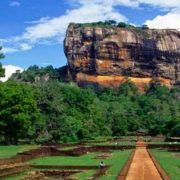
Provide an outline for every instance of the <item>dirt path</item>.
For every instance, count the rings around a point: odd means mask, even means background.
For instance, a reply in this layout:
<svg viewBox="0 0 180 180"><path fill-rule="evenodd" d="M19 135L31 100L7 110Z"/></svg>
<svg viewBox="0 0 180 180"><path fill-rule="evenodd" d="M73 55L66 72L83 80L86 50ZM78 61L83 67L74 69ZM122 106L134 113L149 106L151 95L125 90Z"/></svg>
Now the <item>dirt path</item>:
<svg viewBox="0 0 180 180"><path fill-rule="evenodd" d="M146 144L144 142L140 141L141 142L137 142L136 147L135 153L131 164L127 175L126 180L160 180L162 179L154 164L149 155L146 148Z"/></svg>

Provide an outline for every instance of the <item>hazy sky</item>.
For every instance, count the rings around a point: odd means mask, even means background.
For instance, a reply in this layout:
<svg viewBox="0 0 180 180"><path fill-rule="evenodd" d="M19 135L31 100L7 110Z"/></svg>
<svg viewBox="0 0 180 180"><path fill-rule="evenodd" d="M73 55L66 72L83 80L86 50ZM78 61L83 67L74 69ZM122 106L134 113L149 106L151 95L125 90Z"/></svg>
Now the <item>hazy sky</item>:
<svg viewBox="0 0 180 180"><path fill-rule="evenodd" d="M86 22L103 21L109 19L113 19L118 22L122 21L138 25L146 24L151 27L156 28L180 28L180 0L0 0L0 43L3 47L6 58L1 62L7 67L20 66L18 67L26 68L31 65L37 64L37 65L42 66L53 65L55 68L66 64L66 59L63 50L63 41L66 29L69 22ZM7 70L11 72L11 68Z"/></svg>

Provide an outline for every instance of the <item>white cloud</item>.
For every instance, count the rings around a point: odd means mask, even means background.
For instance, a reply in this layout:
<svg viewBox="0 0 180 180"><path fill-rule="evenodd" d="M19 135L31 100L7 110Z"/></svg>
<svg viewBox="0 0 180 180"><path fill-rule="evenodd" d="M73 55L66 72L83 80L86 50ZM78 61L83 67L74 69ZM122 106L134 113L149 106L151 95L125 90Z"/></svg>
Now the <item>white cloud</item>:
<svg viewBox="0 0 180 180"><path fill-rule="evenodd" d="M163 0L165 1L161 0L71 0L71 2L78 3L83 5L87 5L91 3L96 4L107 4L113 6L119 5L123 6L134 7L138 7L142 4L150 5L153 6L157 6L163 8L175 8L180 6L180 1L178 0Z"/></svg>
<svg viewBox="0 0 180 180"><path fill-rule="evenodd" d="M65 33L67 27L70 22L81 23L87 22L102 21L109 19L113 19L117 21L122 21L126 22L129 20L119 12L115 7L120 5L123 6L127 6L133 8L139 8L143 4L159 7L163 9L168 9L169 13L163 16L159 16L152 20L147 20L146 23L151 27L161 28L160 27L167 28L165 27L174 28L179 28L179 13L174 11L180 8L180 0L168 0L164 1L160 0L103 0L69 0L73 5L74 9L69 10L68 9L64 15L57 17L43 17L36 21L32 21L30 26L26 27L24 31L21 35L9 38L9 39L2 40L3 46L7 46L4 51L6 53L11 53L13 52L29 50L38 44L45 44L47 45L56 43L62 43ZM11 1L15 3L13 4L18 4L18 1Z"/></svg>
<svg viewBox="0 0 180 180"><path fill-rule="evenodd" d="M147 24L149 27L154 28L169 28L180 29L180 20L179 22L180 16L180 0L165 0L167 1L159 0L93 0L95 1L89 0L72 0L72 2L77 2L80 4L87 5L92 3L101 4L105 4L112 7L120 5L123 6L129 6L127 7L138 8L142 6L140 5L149 5L154 7L158 7L162 10L165 10L169 12L166 15L162 16L158 16L152 20L148 20L144 23Z"/></svg>
<svg viewBox="0 0 180 180"><path fill-rule="evenodd" d="M12 74L16 72L18 70L21 72L24 70L20 67L12 65L3 65L3 68L5 68L5 77L1 78L0 79L0 80L4 82L8 80L8 78L10 78Z"/></svg>
<svg viewBox="0 0 180 180"><path fill-rule="evenodd" d="M7 46L3 47L2 52L4 54L9 54L14 53L20 51L26 51L32 49L32 46L30 44L24 43L20 43L16 46L12 47L5 47ZM8 44L10 44L9 41Z"/></svg>
<svg viewBox="0 0 180 180"><path fill-rule="evenodd" d="M7 54L12 53L19 51L17 50L19 49L9 47L3 47L2 52L2 53L6 54L9 53Z"/></svg>
<svg viewBox="0 0 180 180"><path fill-rule="evenodd" d="M122 15L109 4L101 3L101 4L97 1L98 2L87 4L81 4L78 8L70 10L67 10L65 14L61 16L52 18L48 17L42 17L40 20L36 21L32 21L33 25L26 27L24 32L19 36L12 37L8 39L1 41L7 46L6 50L4 50L5 53L9 53L16 52L15 49L20 50L18 51L26 50L30 50L34 45L39 44L44 44L57 43L62 42L67 27L70 22L82 23L86 22L103 21L109 19L113 19L119 21L127 21L126 17Z"/></svg>
<svg viewBox="0 0 180 180"><path fill-rule="evenodd" d="M74 3L78 3L82 5L96 4L101 5L115 6L118 5L124 6L137 7L139 4L140 3L136 0L70 0Z"/></svg>
<svg viewBox="0 0 180 180"><path fill-rule="evenodd" d="M163 16L158 16L156 17L152 20L148 20L144 23L146 24L151 28L160 28L158 29L167 28L180 29L180 13L172 12L169 13Z"/></svg>
<svg viewBox="0 0 180 180"><path fill-rule="evenodd" d="M48 16L44 17L43 17L38 20L32 21L28 21L24 23L31 24L37 24L42 23L50 19L52 19Z"/></svg>
<svg viewBox="0 0 180 180"><path fill-rule="evenodd" d="M127 21L126 17L122 15L116 11L110 6L104 5L91 4L87 5L83 5L83 6L77 9L67 11L65 15L62 16L49 19L50 18L45 18L40 20L39 23L33 26L27 27L25 31L21 37L18 38L23 39L29 41L33 43L44 39L53 38L59 38L64 35L66 29L68 24L71 22L77 22L81 23L86 22L90 22L103 20L110 19L114 19L118 21Z"/></svg>
<svg viewBox="0 0 180 180"><path fill-rule="evenodd" d="M21 45L20 43L21 50L25 51L28 50L32 49L32 46L28 44L24 43L22 43Z"/></svg>
<svg viewBox="0 0 180 180"><path fill-rule="evenodd" d="M22 4L18 1L11 1L9 4L9 6L16 7L18 7Z"/></svg>
<svg viewBox="0 0 180 180"><path fill-rule="evenodd" d="M180 7L180 1L178 0L137 0L139 4L143 4L142 3L154 6L158 6L164 8L175 8Z"/></svg>

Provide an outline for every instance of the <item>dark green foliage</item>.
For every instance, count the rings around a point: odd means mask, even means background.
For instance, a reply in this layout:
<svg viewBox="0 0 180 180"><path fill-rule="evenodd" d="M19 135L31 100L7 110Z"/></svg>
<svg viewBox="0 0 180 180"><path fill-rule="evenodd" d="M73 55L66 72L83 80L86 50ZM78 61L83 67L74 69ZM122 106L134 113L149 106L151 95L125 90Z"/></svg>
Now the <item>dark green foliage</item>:
<svg viewBox="0 0 180 180"><path fill-rule="evenodd" d="M104 21L95 22L85 23L70 23L69 26L72 26L76 28L85 27L95 27L108 28L112 28L116 27L123 28L131 29L137 31L139 33L148 34L144 31L150 28L146 25L142 25L141 27L139 26L134 26L134 25L123 22L117 22L114 20L105 20L107 21L102 22Z"/></svg>
<svg viewBox="0 0 180 180"><path fill-rule="evenodd" d="M5 75L5 69L3 68L1 62L0 65L0 77L4 77Z"/></svg>
<svg viewBox="0 0 180 180"><path fill-rule="evenodd" d="M51 82L47 82L42 84L38 84L37 87L41 93L38 99L38 103L42 113L45 119L46 125L44 128L44 133L41 133L43 137L45 133L47 138L45 140L57 142L61 142L76 141L80 139L89 139L99 135L101 130L102 131L107 134L109 134L105 131L104 122L105 120L101 118L105 108L98 101L95 94L89 89L82 89L74 85L70 85L61 83L57 81L53 81Z"/></svg>
<svg viewBox="0 0 180 180"><path fill-rule="evenodd" d="M123 22L121 22L117 24L117 27L123 28L127 27L127 24Z"/></svg>
<svg viewBox="0 0 180 180"><path fill-rule="evenodd" d="M110 25L114 26L118 23L116 21L112 20L108 20L104 22L106 25Z"/></svg>
<svg viewBox="0 0 180 180"><path fill-rule="evenodd" d="M3 68L1 62L0 65L0 77L4 77L5 75L5 69ZM0 59L3 59L4 57L5 56L1 53L2 47L0 47Z"/></svg>
<svg viewBox="0 0 180 180"><path fill-rule="evenodd" d="M32 83L41 81L45 81L57 79L59 80L67 78L66 77L66 73L67 75L66 68L67 70L66 66L62 67L58 69L53 68L53 66L41 67L41 68L35 65L33 66L31 66L26 70L21 73L17 72L12 75L11 79L27 82L31 82Z"/></svg>
<svg viewBox="0 0 180 180"><path fill-rule="evenodd" d="M179 137L180 135L180 121L179 124L178 123L175 127L174 126L170 132L170 136Z"/></svg>
<svg viewBox="0 0 180 180"><path fill-rule="evenodd" d="M21 81L18 82L14 81L0 84L0 136L0 141L4 140L8 143L16 143L18 139L27 137L31 140L41 143L48 142L74 142L80 140L94 139L101 136L116 136L134 134L144 129L148 134L153 135L162 134L170 136L174 136L178 135L180 119L180 88L170 89L160 84L157 80L152 82L146 89L144 93L140 93L137 88L132 82L128 81L124 83L116 90L109 88L96 87L95 89L91 88L81 88L73 83L61 83L58 78L52 79L56 73L61 74L66 71L66 68L54 69L51 66L46 68L40 68L36 66L32 66L26 72L19 73ZM41 80L35 81L35 76L42 77L45 74L49 74L50 80ZM28 82L25 85L23 81ZM31 81L30 86L28 81Z"/></svg>
<svg viewBox="0 0 180 180"><path fill-rule="evenodd" d="M146 30L150 28L146 25L142 25L142 27L141 28Z"/></svg>
<svg viewBox="0 0 180 180"><path fill-rule="evenodd" d="M0 135L3 140L8 144L16 144L20 138L26 138L33 139L36 135L36 131L40 124L42 119L39 111L37 107L37 105L35 93L31 86L21 83L13 81L8 81L8 82L0 84L0 100L1 98L0 105Z"/></svg>
<svg viewBox="0 0 180 180"><path fill-rule="evenodd" d="M88 27L86 26L91 27L98 27L107 28L116 27L116 21L112 20L108 20L104 22L101 22L103 21L88 23L70 23L70 25L76 27L76 28L83 27Z"/></svg>
<svg viewBox="0 0 180 180"><path fill-rule="evenodd" d="M131 97L136 95L137 93L138 95L138 89L134 84L129 81L128 81L124 83L119 87L118 93L124 95L124 96L128 96Z"/></svg>
<svg viewBox="0 0 180 180"><path fill-rule="evenodd" d="M57 72L52 66L48 66L44 68L39 68L38 66L34 65L35 66L31 66L26 70L21 73L15 73L12 77L12 79L15 79L27 82L32 82L30 83L42 80L46 81L46 79L52 79L58 76L57 73Z"/></svg>
<svg viewBox="0 0 180 180"><path fill-rule="evenodd" d="M40 135L42 136L46 136L46 140L49 141L53 141L57 142L64 141L62 142L69 141L73 141L78 140L76 135L78 131L81 127L81 115L77 109L78 105L79 102L83 101L83 96L80 101L77 98L77 96L80 97L79 93L76 97L76 92L81 93L75 90L71 92L72 89L71 86L66 85L61 83L57 81L53 81L51 82L41 83L37 85L37 89L38 88L40 93L41 93L38 99L38 101L39 107L44 117L46 124L43 131L45 131ZM42 139L43 138L39 137L38 140ZM67 88L70 87L71 89ZM86 108L86 106L83 107Z"/></svg>

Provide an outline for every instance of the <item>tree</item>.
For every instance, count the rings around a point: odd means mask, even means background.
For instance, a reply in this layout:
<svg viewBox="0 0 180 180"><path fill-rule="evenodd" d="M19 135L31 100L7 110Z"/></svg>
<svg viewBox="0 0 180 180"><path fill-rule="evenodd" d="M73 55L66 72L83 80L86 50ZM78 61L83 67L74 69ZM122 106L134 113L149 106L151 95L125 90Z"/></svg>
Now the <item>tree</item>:
<svg viewBox="0 0 180 180"><path fill-rule="evenodd" d="M42 118L37 106L35 93L31 86L17 82L13 81L7 81L9 82L2 83L0 87L0 100L1 98L0 105L0 134L4 139L7 144L17 144L19 139L23 138L27 138L31 139L35 137L36 135L36 131L39 126L41 123Z"/></svg>
<svg viewBox="0 0 180 180"><path fill-rule="evenodd" d="M53 81L51 82L40 82L35 86L36 88L39 93L38 100L38 106L40 109L44 119L45 123L45 124L41 132L40 133L38 138L37 141L44 142L53 141L57 142L60 140L61 136L60 137L61 131L60 133L59 128L61 125L64 126L61 123L63 118L62 117L64 113L65 109L65 105L63 102L63 97L61 91L61 84L57 81Z"/></svg>
<svg viewBox="0 0 180 180"><path fill-rule="evenodd" d="M5 69L3 68L1 62L0 65L0 77L4 77L5 75ZM0 59L3 59L4 57L5 56L1 53L2 47L0 47Z"/></svg>
<svg viewBox="0 0 180 180"><path fill-rule="evenodd" d="M70 118L74 120L76 120L76 130L74 127L73 131L76 136L76 139L89 139L95 135L93 134L99 135L99 127L96 120L99 116L96 113L98 112L93 108L95 96L91 89L82 89L76 86L74 86L64 85L61 89L61 91L63 95L64 103L66 107L66 118ZM71 135L68 132L69 136ZM74 136L72 136L74 140Z"/></svg>
<svg viewBox="0 0 180 180"><path fill-rule="evenodd" d="M53 69L52 65L45 68L41 68L33 66L23 73L19 73L23 81L31 82L31 85L13 81L1 84L0 91L0 139L5 138L6 142L13 143L18 139L27 136L36 140L36 142L70 142L74 141L94 139L100 136L119 136L133 133L141 129L145 129L151 135L161 134L166 135L170 134L175 135L179 133L180 113L180 90L178 87L170 89L161 85L161 82L155 79L146 89L144 93L138 91L138 88L130 81L124 82L118 89L98 87L94 88L80 88L74 83L61 83L59 79L53 80L57 73L62 74L67 71L65 66L62 70ZM36 76L41 77L48 73L50 78L48 81L34 81ZM41 123L37 120L38 115L45 123ZM36 137L35 132L38 132L38 137ZM35 90L37 96L33 95Z"/></svg>
<svg viewBox="0 0 180 180"><path fill-rule="evenodd" d="M39 81L46 81L54 79L58 79L59 78L59 74L58 69L54 69L53 66L41 67L41 68L36 65L32 65L34 66L31 66L26 70L21 73L18 72L13 74L11 77L11 79L27 82L33 83Z"/></svg>
<svg viewBox="0 0 180 180"><path fill-rule="evenodd" d="M167 87L163 85L162 86L160 82L152 82L149 86L147 90L146 89L146 94L148 94L150 96L154 96L162 100L169 100L167 99L171 98L171 96L170 89Z"/></svg>
<svg viewBox="0 0 180 180"><path fill-rule="evenodd" d="M170 136L179 137L180 135L180 123L178 124L174 127L172 129L170 132Z"/></svg>
<svg viewBox="0 0 180 180"><path fill-rule="evenodd" d="M129 96L129 97L137 95L138 91L138 89L131 81L127 81L122 84L121 85L119 88L119 92L118 90L119 95Z"/></svg>
<svg viewBox="0 0 180 180"><path fill-rule="evenodd" d="M117 27L123 28L127 27L127 24L123 22L119 22L121 23L118 23Z"/></svg>
<svg viewBox="0 0 180 180"><path fill-rule="evenodd" d="M83 113L87 112L86 108L87 108L86 104L88 100L86 93L82 94L80 88L71 86L70 85L66 85L57 81L53 81L49 82L45 82L37 84L38 91L40 92L40 96L38 98L38 104L39 108L40 108L45 120L44 133L42 132L42 136L46 135L45 141L64 142L68 142L78 140L77 133L81 127L82 129L81 124Z"/></svg>
<svg viewBox="0 0 180 180"><path fill-rule="evenodd" d="M145 23L144 26L143 24L141 28L145 30L149 29L149 28Z"/></svg>
<svg viewBox="0 0 180 180"><path fill-rule="evenodd" d="M110 25L114 26L118 23L114 20L107 20L104 22L106 25Z"/></svg>
<svg viewBox="0 0 180 180"><path fill-rule="evenodd" d="M128 131L128 124L127 119L125 113L126 110L124 109L123 105L117 102L114 102L110 104L110 106L108 110L108 119L110 123L111 121L112 135L115 136L126 135Z"/></svg>

